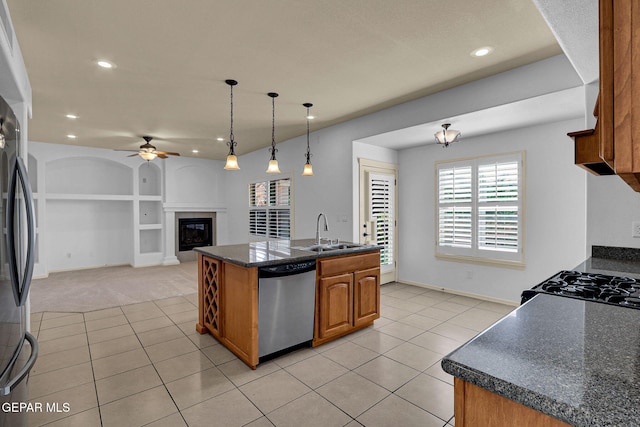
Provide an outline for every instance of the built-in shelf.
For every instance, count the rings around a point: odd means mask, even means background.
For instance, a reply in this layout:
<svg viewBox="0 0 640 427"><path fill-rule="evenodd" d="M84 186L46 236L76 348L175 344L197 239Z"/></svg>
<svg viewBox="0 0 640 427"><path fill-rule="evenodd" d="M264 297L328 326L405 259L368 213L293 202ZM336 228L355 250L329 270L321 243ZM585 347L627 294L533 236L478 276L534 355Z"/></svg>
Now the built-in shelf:
<svg viewBox="0 0 640 427"><path fill-rule="evenodd" d="M50 161L45 164L46 194L81 194L89 196L99 195L112 196L133 196L133 168L112 160L98 157L67 157Z"/></svg>
<svg viewBox="0 0 640 427"><path fill-rule="evenodd" d="M161 223L162 219L162 205L160 201L139 201L139 225L153 224L157 224Z"/></svg>
<svg viewBox="0 0 640 427"><path fill-rule="evenodd" d="M76 200L99 201L130 201L134 200L134 195L118 195L96 194L82 194L60 193L47 193L44 197L48 200Z"/></svg>
<svg viewBox="0 0 640 427"><path fill-rule="evenodd" d="M161 230L162 228L162 224L158 224L140 224L139 226L139 230Z"/></svg>
<svg viewBox="0 0 640 427"><path fill-rule="evenodd" d="M140 254L161 253L162 251L162 234L161 229L151 229L153 230L140 229L139 233L140 241Z"/></svg>
<svg viewBox="0 0 640 427"><path fill-rule="evenodd" d="M147 162L138 166L138 188L140 196L161 196L161 172L159 167L155 163Z"/></svg>

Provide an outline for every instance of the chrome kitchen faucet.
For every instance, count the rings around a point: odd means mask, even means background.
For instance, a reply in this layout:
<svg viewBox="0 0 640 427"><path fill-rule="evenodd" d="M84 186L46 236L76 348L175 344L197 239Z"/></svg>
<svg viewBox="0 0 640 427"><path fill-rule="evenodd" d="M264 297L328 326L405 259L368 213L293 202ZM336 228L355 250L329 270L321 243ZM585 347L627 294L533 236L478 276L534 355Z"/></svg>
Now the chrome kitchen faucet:
<svg viewBox="0 0 640 427"><path fill-rule="evenodd" d="M328 231L327 219L324 213L320 213L317 218L316 237L316 244L319 245L321 244L320 230L319 232L320 226L319 227L320 222L320 218L323 217L324 219L324 231Z"/></svg>

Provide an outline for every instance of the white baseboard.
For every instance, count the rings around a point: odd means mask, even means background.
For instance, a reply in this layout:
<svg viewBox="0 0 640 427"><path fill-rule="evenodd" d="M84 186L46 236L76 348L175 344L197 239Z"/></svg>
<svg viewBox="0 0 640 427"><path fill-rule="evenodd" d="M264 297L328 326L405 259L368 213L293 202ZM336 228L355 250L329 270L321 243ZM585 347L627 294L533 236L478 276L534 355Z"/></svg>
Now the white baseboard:
<svg viewBox="0 0 640 427"><path fill-rule="evenodd" d="M440 286L438 286L421 283L405 280L398 280L397 283L406 284L428 289L436 290L451 294L469 297L486 301L491 302L508 305L516 307L520 305L520 303L514 301L491 297L484 295L477 294L444 288Z"/></svg>

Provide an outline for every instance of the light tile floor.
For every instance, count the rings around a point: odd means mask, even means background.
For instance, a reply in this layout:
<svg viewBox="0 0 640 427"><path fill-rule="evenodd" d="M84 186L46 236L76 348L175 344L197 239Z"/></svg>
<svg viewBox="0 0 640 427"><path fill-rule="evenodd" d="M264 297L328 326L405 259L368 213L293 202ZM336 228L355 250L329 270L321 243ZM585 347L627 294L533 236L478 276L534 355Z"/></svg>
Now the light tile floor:
<svg viewBox="0 0 640 427"><path fill-rule="evenodd" d="M32 329L38 336L40 355L29 380L31 402L58 404L59 412L30 413L30 426L220 426L320 426L404 426L453 426L453 379L439 367L442 357L509 312L513 307L402 284L393 283L382 286L382 317L371 327L316 348L302 349L250 369L209 335L200 335L194 330L197 319L196 294L162 299L83 313L42 312L32 314Z"/></svg>

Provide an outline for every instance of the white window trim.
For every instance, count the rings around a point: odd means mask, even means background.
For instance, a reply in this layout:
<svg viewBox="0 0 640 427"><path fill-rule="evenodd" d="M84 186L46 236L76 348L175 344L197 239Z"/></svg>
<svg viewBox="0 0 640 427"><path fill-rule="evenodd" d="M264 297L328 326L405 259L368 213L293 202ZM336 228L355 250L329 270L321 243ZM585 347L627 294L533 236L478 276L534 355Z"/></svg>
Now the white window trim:
<svg viewBox="0 0 640 427"><path fill-rule="evenodd" d="M526 151L519 151L498 154L439 161L435 161L434 174L434 204L435 208L434 223L434 252L437 259L515 268L521 269L525 267L525 218L526 206L525 201ZM518 237L519 247L517 252L509 254L498 251L490 251L479 249L477 245L477 195L478 191L477 174L478 164L504 161L515 160L519 161L519 187L518 204L519 208L518 223ZM465 165L472 166L472 236L472 248L458 248L439 245L439 170L449 167Z"/></svg>
<svg viewBox="0 0 640 427"><path fill-rule="evenodd" d="M249 200L247 215L248 215L247 231L250 242L263 241L271 241L294 240L294 234L294 180L292 174L277 174L265 176L258 178L251 179L248 183L246 188L249 193L246 198ZM290 205L288 205L290 226L289 231L290 238L284 238L270 237L268 228L265 236L254 234L251 233L251 218L250 220L251 211L257 209L267 211L267 222L269 209L270 210L288 209L285 207L270 206L260 207L252 206L250 203L250 186L256 183L282 180L287 178L290 182Z"/></svg>

